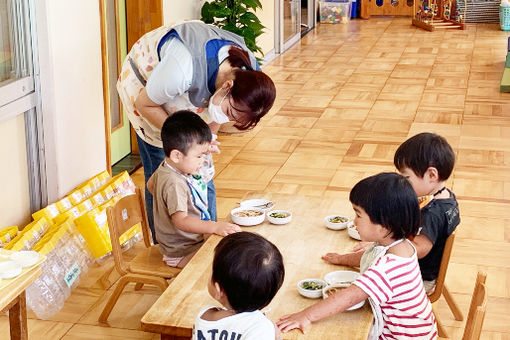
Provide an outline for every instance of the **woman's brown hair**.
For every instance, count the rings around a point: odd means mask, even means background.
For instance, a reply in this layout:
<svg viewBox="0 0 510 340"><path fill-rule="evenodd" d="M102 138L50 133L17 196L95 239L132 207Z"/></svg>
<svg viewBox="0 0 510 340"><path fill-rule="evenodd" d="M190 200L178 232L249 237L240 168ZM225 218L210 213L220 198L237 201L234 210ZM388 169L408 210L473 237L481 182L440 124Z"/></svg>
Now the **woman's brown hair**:
<svg viewBox="0 0 510 340"><path fill-rule="evenodd" d="M244 113L236 122L235 127L241 130L247 130L255 127L262 117L270 110L274 103L276 95L276 88L271 78L261 71L253 70L248 53L240 48L233 46L229 50L229 57L227 58L231 66L235 68L234 75L235 76L234 83L231 89L230 94L233 100L233 107L237 112Z"/></svg>

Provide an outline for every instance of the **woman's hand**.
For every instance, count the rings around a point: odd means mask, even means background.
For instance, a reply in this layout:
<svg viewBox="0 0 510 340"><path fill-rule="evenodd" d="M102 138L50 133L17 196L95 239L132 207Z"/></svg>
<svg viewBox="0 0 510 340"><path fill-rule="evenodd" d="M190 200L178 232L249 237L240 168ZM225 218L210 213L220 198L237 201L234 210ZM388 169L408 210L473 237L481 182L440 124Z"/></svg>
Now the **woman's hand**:
<svg viewBox="0 0 510 340"><path fill-rule="evenodd" d="M297 328L301 330L305 334L307 330L310 326L311 322L303 311L289 315L282 316L278 322L276 323L279 329L284 333Z"/></svg>

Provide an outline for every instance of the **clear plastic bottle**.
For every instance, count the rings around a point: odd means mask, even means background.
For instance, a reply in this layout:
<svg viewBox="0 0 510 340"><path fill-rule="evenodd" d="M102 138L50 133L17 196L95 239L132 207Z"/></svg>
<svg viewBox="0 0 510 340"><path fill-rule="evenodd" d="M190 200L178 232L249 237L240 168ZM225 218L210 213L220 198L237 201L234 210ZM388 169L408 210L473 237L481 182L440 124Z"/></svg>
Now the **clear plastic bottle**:
<svg viewBox="0 0 510 340"><path fill-rule="evenodd" d="M26 289L27 297L27 304L28 308L32 309L37 316L42 319L48 319L59 311L62 306L58 306L54 294L51 290L45 283L41 277L35 281Z"/></svg>
<svg viewBox="0 0 510 340"><path fill-rule="evenodd" d="M52 286L52 290L58 293L64 297L64 300L70 296L71 292L70 288L67 285L64 280L66 270L63 264L59 259L57 254L54 250L47 254L47 260L43 262L42 267L44 273L54 281L54 285Z"/></svg>
<svg viewBox="0 0 510 340"><path fill-rule="evenodd" d="M64 279L66 275L70 272L74 265L79 262L77 255L70 250L69 247L71 240L68 233L65 233L61 238L58 243L54 250L57 254L57 258L62 264L65 271L64 277L61 279ZM77 287L79 283L79 276L75 278L75 279L71 286L71 290Z"/></svg>

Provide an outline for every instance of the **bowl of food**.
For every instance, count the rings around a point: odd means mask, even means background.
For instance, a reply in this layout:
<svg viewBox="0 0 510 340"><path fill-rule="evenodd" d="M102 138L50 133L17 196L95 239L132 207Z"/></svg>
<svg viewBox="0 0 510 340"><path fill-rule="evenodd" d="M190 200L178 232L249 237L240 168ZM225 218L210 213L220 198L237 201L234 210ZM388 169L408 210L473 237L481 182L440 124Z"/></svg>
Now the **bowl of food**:
<svg viewBox="0 0 510 340"><path fill-rule="evenodd" d="M290 222L292 218L292 213L288 211L282 210L271 210L266 213L268 221L273 224L285 224Z"/></svg>
<svg viewBox="0 0 510 340"><path fill-rule="evenodd" d="M320 279L311 278L307 278L302 280L298 282L297 287L300 294L305 297L310 298L318 298L322 297L322 289L326 286L326 282Z"/></svg>
<svg viewBox="0 0 510 340"><path fill-rule="evenodd" d="M39 259L39 255L37 252L33 251L19 251L12 254L11 253L10 259L18 263L23 267L29 267L35 264L36 264Z"/></svg>
<svg viewBox="0 0 510 340"><path fill-rule="evenodd" d="M344 289L351 285L349 284L329 285L329 284L322 288L322 296L324 300L333 294L343 289ZM364 300L359 303L347 308L347 310L354 310L360 308L365 304L365 300Z"/></svg>
<svg viewBox="0 0 510 340"><path fill-rule="evenodd" d="M270 210L274 207L274 202L271 201L266 199L248 199L250 200L245 200L240 203L240 207L245 208L253 208L260 209L266 212Z"/></svg>
<svg viewBox="0 0 510 340"><path fill-rule="evenodd" d="M357 230L356 226L354 224L350 224L352 225L349 225L347 231L348 229L348 234L350 237L361 241L361 238L358 231Z"/></svg>
<svg viewBox="0 0 510 340"><path fill-rule="evenodd" d="M248 208L240 207L232 210L231 213L231 218L234 223L243 226L252 226L257 225L263 222L265 218L265 213L263 210L255 208Z"/></svg>
<svg viewBox="0 0 510 340"><path fill-rule="evenodd" d="M325 217L324 221L327 228L334 230L338 230L345 229L348 225L350 223L350 219L348 217L340 215L330 215Z"/></svg>

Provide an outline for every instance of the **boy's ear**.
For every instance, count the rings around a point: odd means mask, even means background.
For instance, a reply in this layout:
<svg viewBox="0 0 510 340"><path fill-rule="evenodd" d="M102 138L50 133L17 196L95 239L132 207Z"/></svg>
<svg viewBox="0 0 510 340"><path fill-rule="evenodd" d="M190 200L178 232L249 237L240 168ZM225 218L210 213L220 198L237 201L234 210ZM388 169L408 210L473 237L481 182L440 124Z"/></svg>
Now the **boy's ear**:
<svg viewBox="0 0 510 340"><path fill-rule="evenodd" d="M172 150L171 151L169 157L172 162L177 163L182 159L182 154L179 150L175 149L174 149Z"/></svg>
<svg viewBox="0 0 510 340"><path fill-rule="evenodd" d="M439 177L438 170L434 167L430 167L426 170L425 174L431 182L439 182Z"/></svg>
<svg viewBox="0 0 510 340"><path fill-rule="evenodd" d="M218 282L214 282L214 298L219 301L225 296L225 292L224 291L221 287Z"/></svg>

